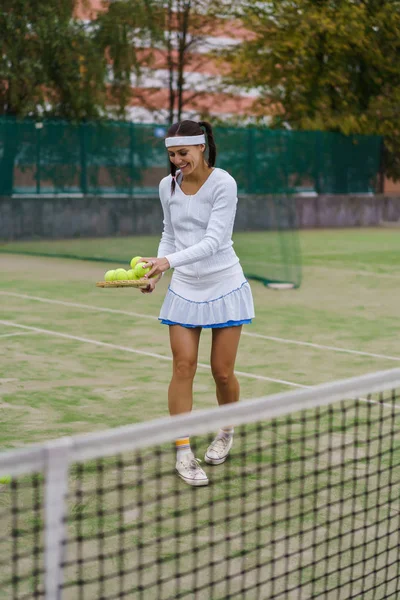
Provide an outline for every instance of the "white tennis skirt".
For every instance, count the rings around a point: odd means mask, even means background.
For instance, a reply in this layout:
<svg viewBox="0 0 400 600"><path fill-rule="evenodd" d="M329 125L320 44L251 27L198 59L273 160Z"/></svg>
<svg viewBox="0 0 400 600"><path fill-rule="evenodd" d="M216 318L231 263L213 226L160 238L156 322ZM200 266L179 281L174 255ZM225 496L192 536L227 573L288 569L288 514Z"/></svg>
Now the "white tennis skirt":
<svg viewBox="0 0 400 600"><path fill-rule="evenodd" d="M254 307L252 294L250 286L243 273L242 267L239 264L211 275L198 278L185 276L176 271L174 273L160 312L159 320L165 325L180 325L186 327L218 328L236 326L250 323L254 316Z"/></svg>

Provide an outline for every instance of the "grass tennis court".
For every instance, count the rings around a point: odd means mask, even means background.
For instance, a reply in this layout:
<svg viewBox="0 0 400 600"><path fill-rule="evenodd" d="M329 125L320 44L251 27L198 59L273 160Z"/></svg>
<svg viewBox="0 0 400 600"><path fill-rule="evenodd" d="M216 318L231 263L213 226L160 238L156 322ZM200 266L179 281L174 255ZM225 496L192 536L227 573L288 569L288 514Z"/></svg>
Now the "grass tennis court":
<svg viewBox="0 0 400 600"><path fill-rule="evenodd" d="M0 292L1 314L1 449L63 436L149 420L166 414L166 395L171 367L167 328L158 324L157 316L170 276L164 277L155 294L148 296L131 289L104 290L94 287L110 264L17 254L0 254L2 281ZM252 283L257 317L252 326L245 328L236 365L244 399L398 366L400 362L400 274L396 263L400 254L400 237L397 230L373 229L369 230L309 231L300 233L303 256L303 285L299 290L273 291L256 282ZM263 463L248 453L246 468L253 472L246 480L235 482L235 469L243 468L239 452L221 468L211 469L209 489L195 492L166 473L164 484L163 520L144 532L137 526L137 479L142 477L138 464L127 456L122 478L126 486L123 524L117 519L119 459L108 459L72 469L70 480L69 513L70 561L82 553L95 559L83 571L72 564L66 570L65 598L77 598L80 577L94 578L83 598L116 597L116 581L103 580L120 565L121 537L111 535L115 526L123 529L123 546L132 562L143 561L135 546L138 539L146 543L161 531L168 537L178 524L186 532L195 514L200 527L223 515L226 477L230 475L229 493L232 498L232 536L239 531L243 516L240 504L252 513L260 502L259 469L263 468L262 482L269 481L270 448L262 449ZM396 527L398 512L387 522L386 502L396 504L390 485L399 479L398 471L389 470L399 451L389 458L379 432L389 437L399 418L394 411L379 409L384 425L366 421L366 410L377 418L374 408L349 409L346 423L342 423L343 412L321 411L319 420L331 435L330 472L315 480L312 462L304 468L309 477L302 489L310 497L293 503L290 530L284 518L287 507L276 508L275 516L281 524L273 525L268 505L256 513L280 541L275 547L279 557L275 574L285 573L288 534L295 536L290 543L293 564L303 565L304 582L321 575L322 580L311 584L316 593L337 576L324 576L323 564L310 562L310 555L297 548L295 535L305 518L302 511L325 501L327 482L336 481L335 467L344 457L357 459L358 486L373 485L375 494L369 497L363 535L374 537L378 497L381 503L382 530L390 545L377 557L372 552L372 541L364 561L354 572L358 577L397 558ZM254 533L254 515L245 520L250 533L232 544L230 563L233 578L214 589L216 599L226 598L226 584L233 595L251 600L256 596L245 592L246 582L254 582L253 566L261 555L265 562L273 557L268 547L269 533ZM15 244L15 250L126 258L126 264L134 254L153 253L158 240L121 238L112 240L82 240ZM25 510L20 523L25 532L15 547L29 549L20 566L20 573L42 568L42 482L39 477L34 487L21 481L20 508ZM199 367L195 383L195 408L215 406L214 389L208 365L210 331L202 332ZM316 449L313 440L316 423L311 420L304 447L304 428L295 417L286 427L293 443L287 457L295 459ZM333 557L329 566L346 565L349 540L344 533L350 522L342 519L331 525L333 551L341 550L340 558ZM179 553L194 542L184 537L174 549L167 542L157 549L161 571L167 574ZM313 552L318 562L325 547L326 528L333 511L324 510L313 516L318 549ZM350 478L339 510L363 509L363 496L354 504L354 468L350 462L347 473ZM243 265L251 265L262 234L241 235ZM212 536L223 545L227 525L223 522L197 535L199 544L207 547ZM20 594L42 588L39 574L21 582ZM157 471L156 457L143 455L145 478ZM250 450L260 444L260 433L251 427L244 442ZM2 509L12 505L12 492L0 485ZM376 573L371 575L371 586L381 584L389 594L392 588ZM105 484L103 512L99 518L97 489ZM287 470L277 473L278 498L286 480ZM181 580L182 597L191 590L192 580L190 576ZM100 550L95 535L110 531L110 537ZM196 455L202 456L207 443L203 438L195 441ZM153 481L144 493L150 503L157 486ZM126 590L138 584L134 576L125 577ZM1 546L0 558L7 560L12 547ZM73 536L88 536L80 551ZM181 566L185 571L194 559L182 557ZM146 519L161 509L149 505ZM165 584L165 599L173 592L173 586ZM323 436L318 443L323 451L329 440ZM244 579L239 577L244 564L250 570ZM271 593L271 580L262 589L264 594ZM296 481L286 489L300 493ZM281 449L285 432L274 441ZM363 446L373 433L374 441L367 449ZM0 597L10 597L10 588L4 588ZM377 588L367 598L380 598ZM99 562L97 553L111 554ZM210 512L210 503L217 503L213 516ZM381 461L368 463L370 454ZM164 469L170 453L165 448ZM324 597L337 598L336 590ZM361 426L353 429L360 414ZM210 572L205 563L202 577ZM197 598L208 598L206 591Z"/></svg>
<svg viewBox="0 0 400 600"><path fill-rule="evenodd" d="M167 328L157 323L158 311L169 281L169 275L164 277L153 295L144 295L132 289L107 290L94 287L110 264L0 253L2 279L0 290L2 359L0 369L2 420L0 444L5 448L65 435L147 420L164 415L166 410L166 393L171 367ZM400 237L398 230L364 229L356 230L305 231L300 233L303 258L303 283L300 289L280 291L268 289L258 282L252 282L257 317L252 325L244 328L237 364L243 400L291 388L279 380L294 385L308 385L397 366L400 362L400 272L398 268ZM126 257L126 264L134 254L155 253L157 238L145 237L6 244L5 249L78 254L86 256ZM199 367L195 383L195 408L214 406L214 388L209 369ZM254 258L254 250L266 234L241 234L241 258L246 271ZM210 332L203 331L199 362L208 365Z"/></svg>

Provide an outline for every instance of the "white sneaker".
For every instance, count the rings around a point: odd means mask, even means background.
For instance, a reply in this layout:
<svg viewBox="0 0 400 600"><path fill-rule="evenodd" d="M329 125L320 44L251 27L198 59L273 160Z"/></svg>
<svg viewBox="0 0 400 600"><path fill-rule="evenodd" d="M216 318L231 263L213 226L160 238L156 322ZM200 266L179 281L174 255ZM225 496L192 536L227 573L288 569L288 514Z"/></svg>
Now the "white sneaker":
<svg viewBox="0 0 400 600"><path fill-rule="evenodd" d="M192 452L184 453L181 458L177 460L176 465L176 469L177 473L184 481L190 485L195 486L201 486L208 485L209 481L206 474L202 468L200 467L199 460L195 458Z"/></svg>
<svg viewBox="0 0 400 600"><path fill-rule="evenodd" d="M217 436L207 449L205 456L205 462L216 465L221 464L225 461L229 454L231 448L233 444L233 436L227 437Z"/></svg>

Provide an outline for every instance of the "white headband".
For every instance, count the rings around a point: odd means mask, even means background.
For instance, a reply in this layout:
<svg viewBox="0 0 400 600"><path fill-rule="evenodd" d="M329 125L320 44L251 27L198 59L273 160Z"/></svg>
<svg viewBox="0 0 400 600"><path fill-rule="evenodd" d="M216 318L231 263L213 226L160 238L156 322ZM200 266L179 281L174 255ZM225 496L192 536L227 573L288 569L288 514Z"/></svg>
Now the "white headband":
<svg viewBox="0 0 400 600"><path fill-rule="evenodd" d="M206 142L204 133L200 135L194 136L173 137L169 137L165 139L165 147L183 146L203 144L207 143Z"/></svg>

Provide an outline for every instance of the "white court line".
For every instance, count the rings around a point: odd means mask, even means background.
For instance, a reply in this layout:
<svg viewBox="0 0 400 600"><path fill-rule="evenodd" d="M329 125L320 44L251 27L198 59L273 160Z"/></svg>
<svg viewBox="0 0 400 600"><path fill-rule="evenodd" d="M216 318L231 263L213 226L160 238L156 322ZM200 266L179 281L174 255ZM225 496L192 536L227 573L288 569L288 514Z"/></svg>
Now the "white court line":
<svg viewBox="0 0 400 600"><path fill-rule="evenodd" d="M0 324L7 326L20 328L26 330L68 339L110 348L126 352L153 357L171 362L173 358L158 354L126 347L91 339L40 328L28 326L13 322L0 320ZM301 384L273 378L243 372L235 370L236 374L242 377L278 383L291 387L302 388L309 388L314 386ZM364 398L359 398L359 400L368 403L375 404L387 407L393 410L393 408L400 410L400 406L393 405ZM210 370L210 366L202 363L198 363L198 367Z"/></svg>
<svg viewBox="0 0 400 600"><path fill-rule="evenodd" d="M317 265L306 265L302 264L302 270L317 270L322 271L327 273L331 272L335 272L343 274L352 275L356 275L372 277L400 280L400 275L393 274L389 273L381 273L373 272L362 270L342 269L334 267L325 267ZM251 266L258 266L265 267L267 263L260 261L241 261L243 265L249 264ZM278 263L270 263L272 267L276 267Z"/></svg>
<svg viewBox="0 0 400 600"><path fill-rule="evenodd" d="M14 333L2 334L1 333L0 338L15 337L13 336L31 335L37 333L35 332L30 332L26 331L28 332L18 332Z"/></svg>
<svg viewBox="0 0 400 600"><path fill-rule="evenodd" d="M242 335L247 335L253 337L265 339L276 342L283 343L298 345L339 352L358 355L395 361L400 361L400 357L379 354L375 353L371 353L363 351L359 351L337 347L317 344L316 343L306 342L294 340L283 338L279 338L271 336L267 336L262 334L252 333L243 332Z"/></svg>
<svg viewBox="0 0 400 600"><path fill-rule="evenodd" d="M249 337L259 338L275 342L310 347L318 349L376 358L400 362L400 357L354 350L338 347L330 346L314 343L271 336L243 331L242 335ZM129 316L138 317L143 319L158 320L158 318L152 315L120 310L77 303L57 300L9 292L0 291L0 295L12 296L23 299L34 300L40 302L71 307L79 308L96 312L104 312Z"/></svg>
<svg viewBox="0 0 400 600"><path fill-rule="evenodd" d="M66 301L57 300L34 296L23 294L8 292L0 291L0 295L10 296L14 297L46 303L65 306L68 307L81 308L87 310L102 312L106 312L111 313L150 319L155 320L159 319L153 315L144 314L116 309L101 307Z"/></svg>
<svg viewBox="0 0 400 600"><path fill-rule="evenodd" d="M46 329L23 325L15 322L0 320L0 324L11 327L15 327L30 331L77 341L110 348L122 351L151 357L172 362L172 357L162 355L142 350L138 350L129 347L121 346L92 339L63 333ZM234 372L245 378L267 381L295 387L307 387L300 384L297 384L283 380L239 371ZM198 367L209 370L210 366L203 363L198 363Z"/></svg>

